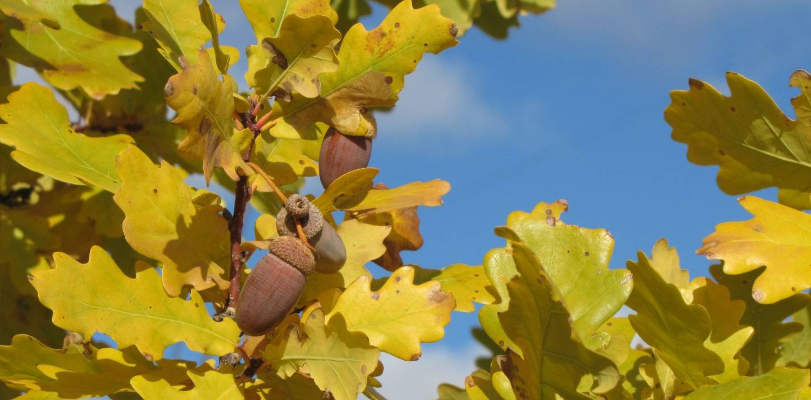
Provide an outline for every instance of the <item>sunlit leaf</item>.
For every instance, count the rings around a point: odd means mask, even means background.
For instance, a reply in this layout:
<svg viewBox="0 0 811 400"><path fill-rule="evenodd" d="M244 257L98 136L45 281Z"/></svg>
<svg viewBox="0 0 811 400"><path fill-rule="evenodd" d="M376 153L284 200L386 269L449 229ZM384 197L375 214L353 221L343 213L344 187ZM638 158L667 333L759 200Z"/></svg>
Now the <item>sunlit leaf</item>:
<svg viewBox="0 0 811 400"><path fill-rule="evenodd" d="M328 17L318 15L307 18L302 18L296 15L289 15L284 21L276 36L266 38L260 43L269 61L265 67L257 71L255 77L257 93L274 94L279 90L291 95L294 90L304 97L315 97L319 95L321 86L318 76L323 73L332 72L338 69L338 62L334 48L341 37L339 32L334 28L333 23Z"/></svg>
<svg viewBox="0 0 811 400"><path fill-rule="evenodd" d="M243 161L242 156L248 149L252 135L248 129L240 131L236 130L233 122L234 102L232 94L234 85L233 78L227 75L221 83L207 53L200 51L197 64L190 65L187 59L181 58L181 72L171 77L167 83L164 92L167 104L178 113L172 122L187 128L189 135L180 145L179 150L199 158L203 160L205 178L208 183L216 167L222 167L233 180L239 179L236 169L239 168L246 172L252 171Z"/></svg>
<svg viewBox="0 0 811 400"><path fill-rule="evenodd" d="M199 0L144 0L143 6L149 20L141 25L154 37L161 47L161 55L179 71L182 69L179 60L181 56L185 57L188 63L197 64L200 48L211 39L211 33L202 21L200 12L198 8ZM221 20L221 16L215 16Z"/></svg>
<svg viewBox="0 0 811 400"><path fill-rule="evenodd" d="M300 373L295 373L286 379L282 379L273 372L268 370L258 373L259 378L252 384L246 384L245 395L245 399L250 400L309 400L322 398L324 394L318 387L312 379L306 377Z"/></svg>
<svg viewBox="0 0 811 400"><path fill-rule="evenodd" d="M706 237L698 253L706 255L708 259L724 261L724 272L728 274L740 274L752 271L766 265L766 270L754 281L752 295L757 302L771 304L789 297L811 286L811 273L807 270L811 262L811 215L793 209L788 207L752 196L746 196L739 199L740 205L755 216L752 220L740 222L730 222L719 224L714 233Z"/></svg>
<svg viewBox="0 0 811 400"><path fill-rule="evenodd" d="M601 326L621 308L630 294L634 284L632 275L626 270L609 270L609 262L614 246L614 240L610 233L603 229L589 229L566 224L560 219L562 213L568 210L568 204L564 199L553 203L539 203L531 213L516 211L509 215L507 225L538 257L546 272L563 295L566 306L571 314L574 330L587 346L593 349L597 345L590 340L597 328Z"/></svg>
<svg viewBox="0 0 811 400"><path fill-rule="evenodd" d="M742 377L726 384L709 386L699 389L685 397L685 400L747 399L782 400L796 400L802 391L809 383L809 371L805 370L782 368L776 368L768 373L754 377Z"/></svg>
<svg viewBox="0 0 811 400"><path fill-rule="evenodd" d="M98 331L111 336L121 348L135 345L148 360L161 360L165 348L175 343L184 342L194 351L215 355L222 355L231 351L238 344L239 330L233 321L214 322L206 311L204 302L196 292L192 292L190 301L168 297L164 291L156 270L145 264L136 265L137 277L133 280L124 275L106 252L98 246L91 249L90 261L84 265L61 253L55 253L56 269L36 271L32 283L37 290L41 301L44 305L54 311L53 323L67 330L80 333L88 338Z"/></svg>
<svg viewBox="0 0 811 400"><path fill-rule="evenodd" d="M324 312L317 308L308 316L304 324L302 333L294 323L285 333L281 341L272 343L265 349L264 358L277 372L280 377L287 379L305 367L320 389L331 393L336 400L351 400L364 390L368 376L373 372L378 362L379 350L369 345L368 340L360 333L353 333L348 331L342 316L336 316L325 322Z"/></svg>
<svg viewBox="0 0 811 400"><path fill-rule="evenodd" d="M129 380L137 375L148 374L161 377L176 385L186 379L185 374L186 369L196 364L192 362L172 360L160 360L155 363L148 361L132 348L121 350L110 348L97 349L92 346L71 345L62 350L49 348L31 336L17 335L9 346L0 346L0 379L10 383L19 384L29 389L56 393L60 398L69 399L92 396L99 397L130 389Z"/></svg>
<svg viewBox="0 0 811 400"><path fill-rule="evenodd" d="M192 193L176 169L164 161L161 166L157 166L145 155L133 146L120 154L116 171L122 176L123 185L113 198L126 215L123 228L127 241L137 252L162 263L162 277L167 294L178 297L184 285L190 285L200 291L216 285L223 289L229 287L223 266L230 266L230 248L226 221L218 214L222 208L218 205L196 209L191 198Z"/></svg>
<svg viewBox="0 0 811 400"><path fill-rule="evenodd" d="M404 85L404 76L412 72L423 55L428 52L437 53L456 44L452 21L441 16L437 6L428 6L415 10L409 0L402 2L390 12L379 27L369 32L360 25L356 25L344 36L338 56L340 68L334 72L321 74L321 96L314 98L296 96L291 103L278 102L274 104L275 124L270 132L277 137L298 138L316 122L326 123L344 134L371 137L376 135L376 123L367 109L377 107L392 107L397 99L397 95Z"/></svg>
<svg viewBox="0 0 811 400"><path fill-rule="evenodd" d="M717 180L719 187L727 194L742 194L770 187L778 187L778 201L791 207L805 209L811 208L811 156L807 150L811 145L811 125L798 123L786 116L764 90L756 83L738 74L729 72L726 76L731 95L727 97L705 82L690 79L690 91L671 91L671 103L665 111L665 118L673 129L672 139L688 145L688 160L699 165L720 165Z"/></svg>
<svg viewBox="0 0 811 400"><path fill-rule="evenodd" d="M71 184L91 184L109 191L115 191L122 182L114 168L116 155L133 141L128 135L116 135L104 137L90 137L74 132L66 110L58 102L50 90L35 83L25 83L18 92L9 95L9 103L0 105L0 116L7 124L0 124L0 142L15 147L11 157L27 168Z"/></svg>
<svg viewBox="0 0 811 400"><path fill-rule="evenodd" d="M212 39L212 44L215 57L214 58L219 71L223 74L227 74L231 62L231 58L223 50L219 43L219 32L225 24L225 23L221 15L216 14L209 0L205 0L200 4L199 8L201 19L203 23L209 31Z"/></svg>
<svg viewBox="0 0 811 400"><path fill-rule="evenodd" d="M80 87L92 98L98 100L109 94L116 94L122 89L136 88L136 82L144 82L143 78L126 67L119 57L137 54L142 47L139 41L109 32L111 27L130 30L129 24L117 17L112 7L94 2L78 0L24 2L31 13L16 13L20 2L12 0L0 1L0 8L5 14L0 25L0 41L4 44L0 49L0 55L40 71L48 82L59 89L68 90ZM58 20L57 27L52 20ZM49 19L42 19L46 14Z"/></svg>
<svg viewBox="0 0 811 400"><path fill-rule="evenodd" d="M338 272L327 274L316 272L308 278L298 305L303 305L326 290L334 288L344 289L361 277L371 278L371 273L365 268L366 264L382 255L385 250L383 241L390 231L389 227L365 224L357 220L346 220L338 227L337 232L345 245L347 254L347 260Z"/></svg>
<svg viewBox="0 0 811 400"><path fill-rule="evenodd" d="M596 393L606 393L620 381L619 371L610 360L586 348L573 333L570 316L563 303L562 297L542 268L539 260L528 247L521 243L511 243L511 254L505 249L493 250L488 254L488 258L498 254L506 259L511 259L513 275L501 275L496 279L504 279L506 290L509 294L509 303L504 311L498 314L499 320L505 332L512 339L514 346L507 349L507 363L512 367L504 371L509 378L516 393L535 399L562 397L568 399L586 399L591 398L578 391L582 379L594 383L586 387Z"/></svg>
<svg viewBox="0 0 811 400"><path fill-rule="evenodd" d="M470 400L466 393L465 389L455 386L451 384L443 383L438 386L437 390L438 400Z"/></svg>
<svg viewBox="0 0 811 400"><path fill-rule="evenodd" d="M167 399L184 400L214 399L221 400L244 400L243 389L235 382L233 374L227 371L213 370L209 369L205 371L188 370L188 375L195 387L186 391L179 391L171 386L169 382L150 375L140 375L132 378L131 385L144 400L163 400Z"/></svg>
<svg viewBox="0 0 811 400"><path fill-rule="evenodd" d="M415 361L421 356L420 343L428 343L440 340L444 337L444 326L450 322L450 315L455 307L455 302L450 294L441 290L441 284L433 281L419 285L414 285L414 269L410 267L402 267L393 273L380 290L372 291L370 287L371 278L364 276L353 282L339 298L337 303L327 317L330 321L337 313L343 316L348 330L362 332L369 338L369 342L374 346L401 359Z"/></svg>
<svg viewBox="0 0 811 400"><path fill-rule="evenodd" d="M474 303L485 304L491 304L495 299L493 294L494 290L490 284L483 266L470 266L463 264L454 264L440 270L426 269L415 266L411 267L416 270L414 284L421 284L431 281L440 282L442 291L451 293L456 301L455 311L462 312L473 312L475 308Z"/></svg>

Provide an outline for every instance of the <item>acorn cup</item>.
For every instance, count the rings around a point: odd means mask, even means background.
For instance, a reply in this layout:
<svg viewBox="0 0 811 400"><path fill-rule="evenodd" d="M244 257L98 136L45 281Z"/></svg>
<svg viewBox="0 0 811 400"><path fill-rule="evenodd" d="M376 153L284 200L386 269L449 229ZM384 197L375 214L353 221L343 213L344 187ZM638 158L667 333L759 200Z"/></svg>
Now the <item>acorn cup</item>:
<svg viewBox="0 0 811 400"><path fill-rule="evenodd" d="M249 275L242 288L236 308L235 320L241 330L251 336L263 336L279 325L294 308L302 292L307 277L312 274L315 262L313 254L300 239L292 237L281 237L271 241L269 248L270 252L260 260Z"/></svg>
<svg viewBox="0 0 811 400"><path fill-rule="evenodd" d="M372 139L358 136L350 136L344 135L333 128L330 128L324 138L321 148L319 161L320 179L324 188L327 189L332 182L342 175L353 170L368 167L372 149Z"/></svg>
<svg viewBox="0 0 811 400"><path fill-rule="evenodd" d="M309 244L314 247L315 265L315 271L327 274L336 272L344 265L347 256L344 243L333 227L325 221L319 209L305 197L299 194L294 194L289 197L285 205L277 215L276 226L280 237L288 236L297 237L296 227L294 216L298 218L301 223Z"/></svg>

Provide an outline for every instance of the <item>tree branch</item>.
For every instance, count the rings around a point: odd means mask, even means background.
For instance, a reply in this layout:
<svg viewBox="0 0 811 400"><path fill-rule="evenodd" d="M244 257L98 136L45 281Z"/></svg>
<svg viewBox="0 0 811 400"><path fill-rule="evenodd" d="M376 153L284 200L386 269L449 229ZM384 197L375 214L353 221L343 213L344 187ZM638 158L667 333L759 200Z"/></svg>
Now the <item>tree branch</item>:
<svg viewBox="0 0 811 400"><path fill-rule="evenodd" d="M228 298L226 302L226 313L233 315L233 310L228 311L235 308L239 297L241 272L243 267L244 261L242 255L241 248L242 233L247 205L251 197L252 193L248 180L248 176L241 174L239 179L236 184L234 209L228 226L230 235L231 251L230 285ZM250 162L250 158L256 139L261 132L255 123L253 115L243 113L239 115L242 119L244 125L251 129L253 136L248 149L242 158L246 163Z"/></svg>

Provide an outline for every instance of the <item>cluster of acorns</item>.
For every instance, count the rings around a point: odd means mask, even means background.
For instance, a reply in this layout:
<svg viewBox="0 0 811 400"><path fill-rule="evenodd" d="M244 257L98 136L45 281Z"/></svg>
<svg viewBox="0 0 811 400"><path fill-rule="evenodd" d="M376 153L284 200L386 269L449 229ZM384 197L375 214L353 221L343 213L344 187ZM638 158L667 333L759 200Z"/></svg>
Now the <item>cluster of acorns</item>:
<svg viewBox="0 0 811 400"><path fill-rule="evenodd" d="M236 308L235 320L242 331L251 336L265 335L282 322L285 317L293 311L303 290L307 278L315 272L327 274L337 272L346 261L346 248L340 237L332 226L326 221L318 208L302 195L290 195L281 211L277 214L276 225L279 236L270 242L269 251L255 266L243 285ZM338 177L350 171L367 166L371 155L371 138L345 136L331 128L323 140L320 155L320 178L325 189ZM299 226L308 243L299 238Z"/></svg>

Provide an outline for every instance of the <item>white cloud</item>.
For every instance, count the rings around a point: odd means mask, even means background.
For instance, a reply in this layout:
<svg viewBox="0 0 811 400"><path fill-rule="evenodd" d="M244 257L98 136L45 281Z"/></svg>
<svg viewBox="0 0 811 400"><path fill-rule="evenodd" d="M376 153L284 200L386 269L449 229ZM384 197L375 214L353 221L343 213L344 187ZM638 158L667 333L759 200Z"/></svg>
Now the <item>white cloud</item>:
<svg viewBox="0 0 811 400"><path fill-rule="evenodd" d="M393 141L401 140L411 142L426 135L441 132L443 137L450 135L460 137L481 136L500 130L505 130L505 118L498 114L495 107L490 107L477 89L480 78L468 65L451 63L446 59L441 59L429 55L421 61L415 72L405 77L405 86L395 107L389 112L376 112L380 134Z"/></svg>
<svg viewBox="0 0 811 400"><path fill-rule="evenodd" d="M489 355L490 351L475 341L468 346L455 351L446 347L435 347L424 349L421 359L415 362L406 362L386 354L381 354L381 361L384 366L384 372L380 379L383 386L379 391L389 400L437 399L436 387L442 383L448 383L462 387L466 376L470 375L475 369L474 360L478 357Z"/></svg>

